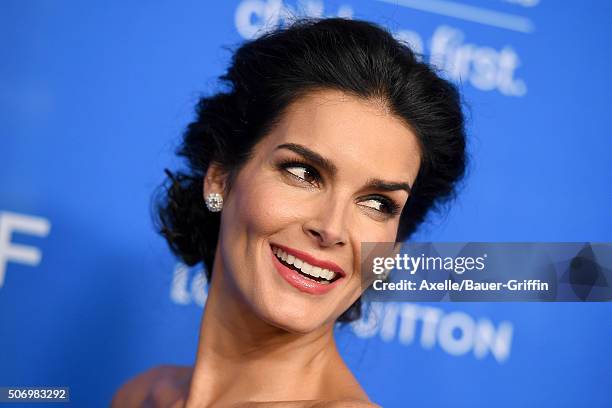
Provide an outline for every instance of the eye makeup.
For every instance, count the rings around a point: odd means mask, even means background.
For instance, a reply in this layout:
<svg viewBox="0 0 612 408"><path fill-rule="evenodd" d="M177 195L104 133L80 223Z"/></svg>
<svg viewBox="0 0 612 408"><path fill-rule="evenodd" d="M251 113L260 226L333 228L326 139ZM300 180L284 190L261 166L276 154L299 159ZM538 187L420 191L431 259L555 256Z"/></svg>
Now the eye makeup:
<svg viewBox="0 0 612 408"><path fill-rule="evenodd" d="M292 176L298 181L307 183L316 187L318 187L323 180L321 175L318 170L304 160L293 158L282 160L276 165L277 169L283 172L287 173L287 175ZM302 177L291 171L289 171L293 168L299 168L303 169L304 178ZM308 173L309 177L306 176Z"/></svg>
<svg viewBox="0 0 612 408"><path fill-rule="evenodd" d="M297 182L306 184L310 187L319 188L323 182L323 178L318 170L305 160L298 158L283 159L276 163L275 167L286 176L291 178ZM360 198L360 203L371 201L376 201L380 204L379 208L359 204L363 207L390 217L397 216L400 212L401 206L394 200L381 194L371 194L364 197Z"/></svg>

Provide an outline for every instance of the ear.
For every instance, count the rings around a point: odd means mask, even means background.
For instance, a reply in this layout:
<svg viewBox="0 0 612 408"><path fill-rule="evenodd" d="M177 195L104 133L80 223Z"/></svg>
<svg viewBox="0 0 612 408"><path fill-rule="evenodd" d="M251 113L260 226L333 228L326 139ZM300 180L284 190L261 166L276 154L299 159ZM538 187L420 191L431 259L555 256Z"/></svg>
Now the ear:
<svg viewBox="0 0 612 408"><path fill-rule="evenodd" d="M206 174L204 178L204 197L211 193L218 193L222 195L225 195L227 183L227 172L221 168L221 167L218 163L212 162L209 166L207 170Z"/></svg>

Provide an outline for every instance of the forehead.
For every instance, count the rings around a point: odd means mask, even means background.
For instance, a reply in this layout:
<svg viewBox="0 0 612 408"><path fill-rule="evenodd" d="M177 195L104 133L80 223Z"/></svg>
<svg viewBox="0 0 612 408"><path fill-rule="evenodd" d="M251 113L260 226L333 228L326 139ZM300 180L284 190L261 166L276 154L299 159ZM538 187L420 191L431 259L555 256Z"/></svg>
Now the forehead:
<svg viewBox="0 0 612 408"><path fill-rule="evenodd" d="M333 90L319 90L308 94L297 100L288 107L278 124L267 137L267 146L272 149L281 143L293 143L302 144L334 162L341 173L344 169L354 174L367 173L367 177L375 177L397 181L413 181L417 176L420 160L420 149L416 135L404 122L389 111L384 103L376 100L368 100Z"/></svg>

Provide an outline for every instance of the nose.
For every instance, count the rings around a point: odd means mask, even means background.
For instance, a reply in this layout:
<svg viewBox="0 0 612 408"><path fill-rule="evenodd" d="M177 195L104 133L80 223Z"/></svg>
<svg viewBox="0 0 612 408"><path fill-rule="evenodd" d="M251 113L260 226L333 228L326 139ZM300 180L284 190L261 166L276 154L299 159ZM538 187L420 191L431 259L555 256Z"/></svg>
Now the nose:
<svg viewBox="0 0 612 408"><path fill-rule="evenodd" d="M319 206L318 211L312 216L307 219L303 225L303 230L308 236L317 241L318 245L325 247L342 246L346 245L348 241L347 218L348 211L341 200L330 200L324 205Z"/></svg>

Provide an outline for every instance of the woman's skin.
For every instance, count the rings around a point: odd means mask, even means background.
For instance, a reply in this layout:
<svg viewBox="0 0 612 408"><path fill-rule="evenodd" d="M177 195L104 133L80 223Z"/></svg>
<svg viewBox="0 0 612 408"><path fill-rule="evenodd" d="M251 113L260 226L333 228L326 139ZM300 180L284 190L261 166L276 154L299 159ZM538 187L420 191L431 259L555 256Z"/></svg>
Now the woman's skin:
<svg viewBox="0 0 612 408"><path fill-rule="evenodd" d="M116 407L139 406L145 397L160 407L324 407L373 406L339 354L333 336L334 321L362 294L360 271L360 242L395 241L401 211L409 196L403 185L412 185L419 170L420 150L417 139L410 127L389 112L385 103L378 99L366 100L334 90L318 90L308 94L289 106L278 125L255 146L252 156L237 175L224 199L219 237L208 296L201 324L195 367L158 367L134 379L119 391L113 402ZM306 293L289 284L276 270L271 247L275 244L299 250L319 260L335 262L346 274L329 292L322 294ZM227 180L219 166L211 165L205 178L204 193L224 193ZM120 403L121 395L142 398L133 405ZM308 164L284 164L288 160L296 160ZM398 207L390 213L389 199ZM379 179L390 185L368 183ZM325 160L317 163L315 155Z"/></svg>

